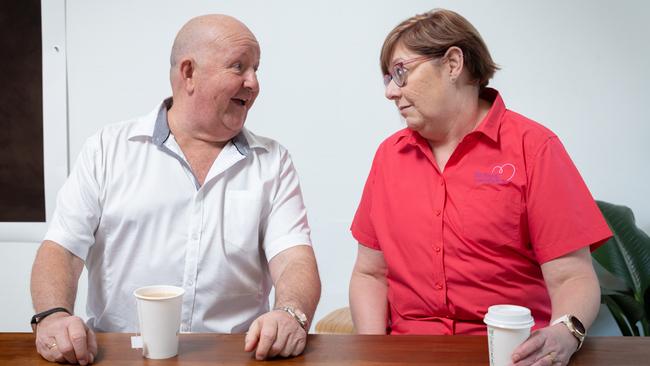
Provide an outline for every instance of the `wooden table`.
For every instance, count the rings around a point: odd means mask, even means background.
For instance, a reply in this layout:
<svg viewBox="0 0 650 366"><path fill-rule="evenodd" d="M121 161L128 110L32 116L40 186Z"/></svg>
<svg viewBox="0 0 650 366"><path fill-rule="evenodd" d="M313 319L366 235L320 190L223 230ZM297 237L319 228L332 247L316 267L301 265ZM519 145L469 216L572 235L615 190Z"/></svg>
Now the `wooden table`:
<svg viewBox="0 0 650 366"><path fill-rule="evenodd" d="M141 355L141 351L130 348L130 334L100 333L97 340L100 346L96 364L105 365L258 365L271 363L275 365L382 365L488 365L487 342L485 336L372 336L350 335L310 335L305 353L299 357L260 362L254 360L250 353L243 352L244 335L196 334L182 334L179 355L168 360L146 360ZM573 359L570 365L610 366L615 365L650 365L650 337L592 337L587 339L582 349ZM0 333L0 365L52 365L40 357L35 351L33 334L29 333Z"/></svg>

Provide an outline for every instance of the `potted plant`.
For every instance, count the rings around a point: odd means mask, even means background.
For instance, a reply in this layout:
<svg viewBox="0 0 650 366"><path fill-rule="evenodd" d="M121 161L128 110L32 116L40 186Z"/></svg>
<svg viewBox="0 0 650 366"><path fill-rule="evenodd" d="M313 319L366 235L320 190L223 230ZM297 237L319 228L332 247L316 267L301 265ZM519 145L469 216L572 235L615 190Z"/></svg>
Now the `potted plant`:
<svg viewBox="0 0 650 366"><path fill-rule="evenodd" d="M614 235L610 240L591 254L594 259L594 266L600 282L602 296L601 300L608 308L621 331L624 336L631 336L650 335L649 327L650 317L650 237L636 225L634 216L630 208L601 201L596 201Z"/></svg>

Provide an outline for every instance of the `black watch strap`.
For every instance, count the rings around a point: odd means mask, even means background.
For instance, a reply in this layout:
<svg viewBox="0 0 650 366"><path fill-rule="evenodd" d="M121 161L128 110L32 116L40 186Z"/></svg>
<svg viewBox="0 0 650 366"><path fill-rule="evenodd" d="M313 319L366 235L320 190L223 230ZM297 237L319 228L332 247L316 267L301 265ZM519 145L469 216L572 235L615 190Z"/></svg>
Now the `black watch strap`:
<svg viewBox="0 0 650 366"><path fill-rule="evenodd" d="M31 324L33 328L41 321L48 316L55 313L60 312L64 312L70 315L71 315L70 311L62 307L56 307L36 314L32 316L31 320Z"/></svg>

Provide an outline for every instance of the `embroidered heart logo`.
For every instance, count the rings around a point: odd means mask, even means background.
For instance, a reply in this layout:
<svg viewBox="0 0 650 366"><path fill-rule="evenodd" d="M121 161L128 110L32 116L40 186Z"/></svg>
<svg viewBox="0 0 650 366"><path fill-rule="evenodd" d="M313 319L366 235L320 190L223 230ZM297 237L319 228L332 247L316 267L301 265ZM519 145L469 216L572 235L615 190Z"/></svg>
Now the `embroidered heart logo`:
<svg viewBox="0 0 650 366"><path fill-rule="evenodd" d="M491 172L492 174L493 175L499 177L502 181L507 182L508 182L514 177L516 170L514 165L509 163L504 163L506 164L494 166Z"/></svg>

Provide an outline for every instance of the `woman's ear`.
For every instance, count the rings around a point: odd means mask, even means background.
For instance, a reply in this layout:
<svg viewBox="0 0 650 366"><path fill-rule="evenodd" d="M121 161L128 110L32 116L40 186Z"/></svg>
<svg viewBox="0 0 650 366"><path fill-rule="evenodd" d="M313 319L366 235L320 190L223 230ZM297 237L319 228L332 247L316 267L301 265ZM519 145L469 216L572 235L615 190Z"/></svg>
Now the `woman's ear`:
<svg viewBox="0 0 650 366"><path fill-rule="evenodd" d="M464 64L464 58L462 50L458 46L453 46L448 49L442 59L448 64L448 75L451 81L454 82L459 78L463 70Z"/></svg>

